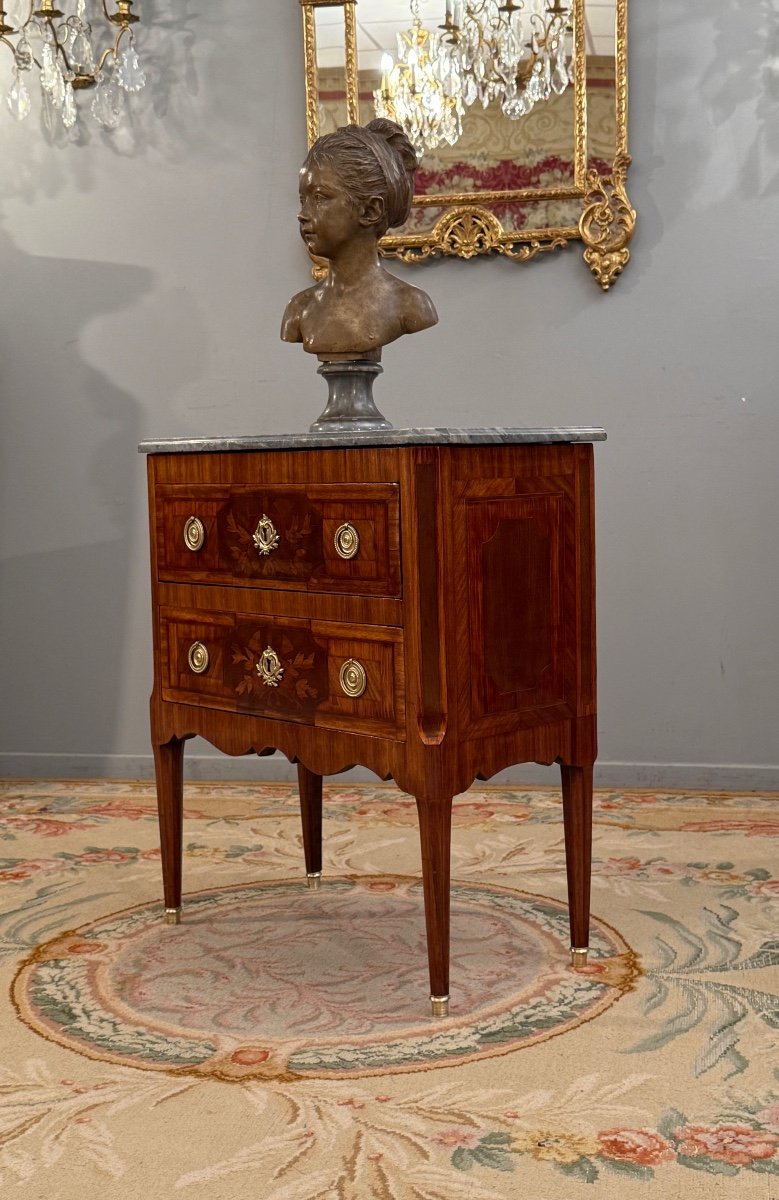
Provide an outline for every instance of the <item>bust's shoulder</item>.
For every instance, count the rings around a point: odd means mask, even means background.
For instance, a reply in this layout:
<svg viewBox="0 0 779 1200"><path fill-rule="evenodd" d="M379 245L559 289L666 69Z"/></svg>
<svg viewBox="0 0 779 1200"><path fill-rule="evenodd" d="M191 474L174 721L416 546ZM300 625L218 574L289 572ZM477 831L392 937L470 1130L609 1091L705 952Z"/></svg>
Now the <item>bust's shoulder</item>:
<svg viewBox="0 0 779 1200"><path fill-rule="evenodd" d="M299 292L290 299L285 309L282 320L281 339L287 341L298 341L302 340L300 328L300 322L310 301L315 298L317 292L316 284Z"/></svg>
<svg viewBox="0 0 779 1200"><path fill-rule="evenodd" d="M401 307L404 332L415 332L435 325L438 321L437 311L429 295L421 289L392 275L394 282L394 289L397 300Z"/></svg>
<svg viewBox="0 0 779 1200"><path fill-rule="evenodd" d="M316 297L318 290L318 285L314 284L294 295L289 301L285 309L285 313L301 313L310 301Z"/></svg>

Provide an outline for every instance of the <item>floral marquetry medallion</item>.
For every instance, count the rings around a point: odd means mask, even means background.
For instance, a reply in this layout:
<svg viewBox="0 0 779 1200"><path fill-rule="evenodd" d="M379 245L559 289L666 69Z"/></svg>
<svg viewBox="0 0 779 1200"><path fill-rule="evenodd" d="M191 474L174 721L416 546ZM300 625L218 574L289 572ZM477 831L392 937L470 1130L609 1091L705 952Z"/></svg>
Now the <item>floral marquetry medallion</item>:
<svg viewBox="0 0 779 1200"><path fill-rule="evenodd" d="M419 1003L424 993L424 920L421 890L416 880L393 875L330 879L318 892L307 891L298 880L281 880L206 891L187 897L181 926L163 926L157 905L142 906L107 916L44 943L24 963L13 984L16 1005L27 1024L46 1037L89 1057L130 1066L223 1079L345 1078L445 1066L506 1053L561 1035L600 1015L631 988L639 973L632 951L612 928L594 921L590 969L576 973L569 968L567 908L558 901L493 885L462 883L453 887L453 993L458 1000L448 1020L431 1021Z"/></svg>

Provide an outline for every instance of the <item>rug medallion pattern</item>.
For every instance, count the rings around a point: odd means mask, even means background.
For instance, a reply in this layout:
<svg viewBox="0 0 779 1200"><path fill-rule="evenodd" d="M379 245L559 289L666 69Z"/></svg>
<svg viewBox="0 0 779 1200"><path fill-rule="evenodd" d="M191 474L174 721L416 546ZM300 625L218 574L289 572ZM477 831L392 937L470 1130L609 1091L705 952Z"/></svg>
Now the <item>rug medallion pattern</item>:
<svg viewBox="0 0 779 1200"><path fill-rule="evenodd" d="M458 932L452 965L453 1013L448 1020L432 1022L427 1015L426 965L421 887L416 880L373 875L365 879L328 880L320 891L311 893L300 879L217 890L186 897L185 923L173 928L162 926L158 904L108 917L41 945L18 974L13 995L24 1020L46 1036L98 1059L142 1067L192 1070L218 1078L352 1076L447 1065L514 1050L568 1030L606 1010L629 987L636 972L632 953L616 933L593 921L591 953L597 971L581 976L568 967L568 910L560 902L484 885L454 885L452 917Z"/></svg>
<svg viewBox="0 0 779 1200"><path fill-rule="evenodd" d="M325 806L325 881L319 893L304 888L297 792L286 785L189 784L185 796L185 917L179 928L161 924L159 858L153 787L146 783L9 783L0 785L0 1023L0 1188L60 1200L133 1200L148 1194L227 1200L250 1194L281 1200L569 1200L597 1193L599 1200L625 1200L634 1194L691 1199L779 1199L779 795L603 792L596 795L593 877L593 957L585 975L568 969L564 857L559 792L479 787L456 799L453 836L452 1013L439 1023L426 1016L427 986L415 803L391 786L329 786Z"/></svg>

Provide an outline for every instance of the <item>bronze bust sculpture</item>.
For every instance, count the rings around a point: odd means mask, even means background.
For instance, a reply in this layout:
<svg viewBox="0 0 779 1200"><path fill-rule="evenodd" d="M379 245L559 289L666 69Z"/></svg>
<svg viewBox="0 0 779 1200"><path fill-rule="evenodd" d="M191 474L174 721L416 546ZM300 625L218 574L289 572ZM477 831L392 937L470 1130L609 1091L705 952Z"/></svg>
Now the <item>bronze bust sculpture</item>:
<svg viewBox="0 0 779 1200"><path fill-rule="evenodd" d="M436 324L438 315L425 292L387 273L378 256L378 240L390 228L404 224L410 211L417 160L413 147L399 125L378 118L365 127L350 125L319 138L312 146L300 172L300 233L311 253L329 260L326 278L294 296L283 314L282 340L302 342L305 350L329 361L335 355L357 359L379 355L382 346L404 334L415 332Z"/></svg>
<svg viewBox="0 0 779 1200"><path fill-rule="evenodd" d="M344 370L331 369L328 364L361 363L362 372L353 368L348 390L354 391L356 378L362 374L371 408L370 388L384 345L405 334L419 331L438 323L435 308L426 293L388 273L380 261L377 242L389 228L404 224L410 211L417 160L413 147L399 125L380 118L365 126L349 125L319 138L312 146L300 172L300 232L310 252L329 261L326 277L290 299L283 316L281 336L284 341L299 342L323 363L319 373L344 379ZM358 408L350 419L389 426L373 407L371 414ZM351 422L342 402L335 406L340 427ZM336 419L332 386L330 403L319 422Z"/></svg>

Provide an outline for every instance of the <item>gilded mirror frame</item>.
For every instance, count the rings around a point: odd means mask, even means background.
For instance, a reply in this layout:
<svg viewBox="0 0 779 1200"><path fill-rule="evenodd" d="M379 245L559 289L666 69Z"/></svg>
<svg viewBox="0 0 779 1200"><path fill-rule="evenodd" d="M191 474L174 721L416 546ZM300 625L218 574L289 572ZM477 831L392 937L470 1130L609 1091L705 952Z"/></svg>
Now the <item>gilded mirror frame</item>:
<svg viewBox="0 0 779 1200"><path fill-rule="evenodd" d="M584 243L583 258L601 288L606 292L630 260L629 244L635 228L636 214L627 195L626 182L631 158L628 152L627 0L615 0L615 153L608 175L588 166L586 53L584 17L588 0L573 0L574 123L573 138L574 183L568 186L415 195L414 206L445 209L430 230L387 235L379 242L382 256L416 264L442 255L468 259L495 252L520 263L578 240ZM343 9L346 119L350 123L359 123L358 60L356 6L359 0L297 0L302 12L305 71L307 140L309 148L320 134L316 26L317 9ZM527 229L506 228L487 204L497 201L516 203L549 200L579 200L582 208L576 224Z"/></svg>

